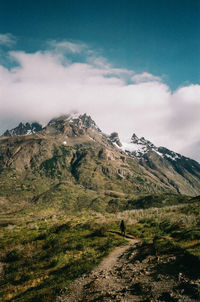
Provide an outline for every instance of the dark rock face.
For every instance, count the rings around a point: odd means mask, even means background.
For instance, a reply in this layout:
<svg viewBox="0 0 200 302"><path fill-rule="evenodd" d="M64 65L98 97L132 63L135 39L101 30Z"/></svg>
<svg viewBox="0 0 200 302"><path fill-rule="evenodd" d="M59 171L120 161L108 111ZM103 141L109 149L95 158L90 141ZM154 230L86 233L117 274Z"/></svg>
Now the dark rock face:
<svg viewBox="0 0 200 302"><path fill-rule="evenodd" d="M82 123L83 128L88 129L90 128L99 131L97 132L101 132L101 131L96 124L92 119L91 116L89 116L85 114L82 115L81 116L80 114L79 119Z"/></svg>
<svg viewBox="0 0 200 302"><path fill-rule="evenodd" d="M122 145L121 143L117 132L115 132L111 133L111 135L109 137L109 138L112 143L116 143L120 148Z"/></svg>
<svg viewBox="0 0 200 302"><path fill-rule="evenodd" d="M152 148L155 148L154 144L150 142L151 141L145 139L144 137L138 138L136 134L134 133L131 138L131 143L132 143L136 144L141 145Z"/></svg>
<svg viewBox="0 0 200 302"><path fill-rule="evenodd" d="M131 142L134 143L138 143L139 139L135 133L134 133L131 138Z"/></svg>
<svg viewBox="0 0 200 302"><path fill-rule="evenodd" d="M200 178L200 164L194 160L187 157L183 156L180 154L172 151L164 147L159 147L158 150L163 156L163 158L169 162L173 166L176 171L184 177L185 175L185 171Z"/></svg>
<svg viewBox="0 0 200 302"><path fill-rule="evenodd" d="M24 123L21 122L17 127L10 130L6 130L4 134L1 136L7 136L9 137L21 135L33 134L42 130L42 125L41 125L38 123L37 122L29 123L28 122L24 124Z"/></svg>

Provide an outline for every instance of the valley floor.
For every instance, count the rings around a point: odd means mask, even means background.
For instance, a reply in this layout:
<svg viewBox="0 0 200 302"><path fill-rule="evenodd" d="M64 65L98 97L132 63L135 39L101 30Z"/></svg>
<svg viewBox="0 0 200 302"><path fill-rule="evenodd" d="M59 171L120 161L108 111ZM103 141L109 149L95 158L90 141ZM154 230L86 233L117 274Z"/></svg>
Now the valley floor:
<svg viewBox="0 0 200 302"><path fill-rule="evenodd" d="M142 302L147 301L152 302L159 301L184 302L182 301L190 302L199 301L200 297L200 279L198 279L195 270L192 276L187 275L188 269L186 256L179 254L173 254L157 256L154 249L153 244L145 244L138 240L128 238L129 244L115 248L99 265L99 266L90 273L84 275L73 283L67 293L66 292L57 297L56 302L70 302L103 301L107 302L111 301L120 302L138 301ZM189 262L191 265L191 258Z"/></svg>

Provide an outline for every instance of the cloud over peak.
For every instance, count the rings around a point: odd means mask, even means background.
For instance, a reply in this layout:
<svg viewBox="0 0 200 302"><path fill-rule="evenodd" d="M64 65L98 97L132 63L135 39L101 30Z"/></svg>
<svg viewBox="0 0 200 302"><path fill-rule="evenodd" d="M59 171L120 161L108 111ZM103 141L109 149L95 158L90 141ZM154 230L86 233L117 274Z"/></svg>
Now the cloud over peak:
<svg viewBox="0 0 200 302"><path fill-rule="evenodd" d="M146 72L135 74L134 70L130 70L113 67L103 56L99 56L84 43L74 43L66 41L59 42L53 41L54 47L50 47L44 51L38 51L34 53L27 53L23 51L13 51L9 53L10 57L17 62L18 66L10 69L0 66L0 128L2 133L9 127L13 127L18 121L31 121L36 120L44 123L56 116L75 110L91 114L101 129L107 133L118 131L121 137L125 138L135 132L140 136L145 136L157 145L164 145L179 152L184 151L199 160L199 153L192 152L190 146L198 146L200 122L199 118L200 110L200 85L192 85L180 88L172 94L168 85L163 82L161 78ZM77 56L75 61L70 56L75 54L80 55L81 59Z"/></svg>

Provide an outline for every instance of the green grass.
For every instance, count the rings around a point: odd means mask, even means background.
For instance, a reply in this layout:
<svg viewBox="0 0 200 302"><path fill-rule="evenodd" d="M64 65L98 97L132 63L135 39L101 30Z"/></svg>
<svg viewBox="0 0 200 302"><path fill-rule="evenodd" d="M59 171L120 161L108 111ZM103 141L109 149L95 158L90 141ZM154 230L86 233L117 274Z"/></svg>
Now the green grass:
<svg viewBox="0 0 200 302"><path fill-rule="evenodd" d="M199 202L189 204L182 204L175 206L170 206L158 209L149 209L143 210L127 211L121 214L121 218L125 218L128 223L128 232L134 236L142 238L148 242L157 242L158 253L167 252L168 247L172 252L172 250L176 251L177 249L182 250L196 257L200 260L200 221Z"/></svg>
<svg viewBox="0 0 200 302"><path fill-rule="evenodd" d="M4 233L0 240L1 247L0 251L1 261L4 265L4 271L0 294L2 301L54 301L55 296L74 279L91 270L110 250L116 246L124 243L123 238L111 233L107 233L107 229L104 224L97 223L83 217L77 218L73 217L69 218L65 217L60 217L56 219L50 218L46 218L46 220L30 221L25 224L15 225L11 232L8 227L4 229Z"/></svg>
<svg viewBox="0 0 200 302"><path fill-rule="evenodd" d="M125 220L127 227L127 232L131 235L142 240L144 244L150 247L159 255L177 254L181 257L186 257L188 262L200 264L200 225L199 202L157 208L134 210L112 213L100 213L89 210L74 214L64 209L52 207L51 203L36 204L27 209L12 215L0 215L2 230L0 238L0 262L3 266L0 294L3 302L16 301L55 301L55 296L59 294L61 290L69 286L71 281L89 271L99 263L101 259L111 251L114 247L125 243L124 239L118 234L121 219Z"/></svg>

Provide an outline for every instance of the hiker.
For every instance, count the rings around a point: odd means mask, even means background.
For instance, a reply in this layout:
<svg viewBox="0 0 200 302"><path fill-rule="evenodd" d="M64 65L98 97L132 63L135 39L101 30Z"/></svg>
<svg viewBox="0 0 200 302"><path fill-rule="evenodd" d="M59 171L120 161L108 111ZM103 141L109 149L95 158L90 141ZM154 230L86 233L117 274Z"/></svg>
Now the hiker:
<svg viewBox="0 0 200 302"><path fill-rule="evenodd" d="M125 233L126 229L125 224L123 219L120 224L121 235L122 234L125 238Z"/></svg>

